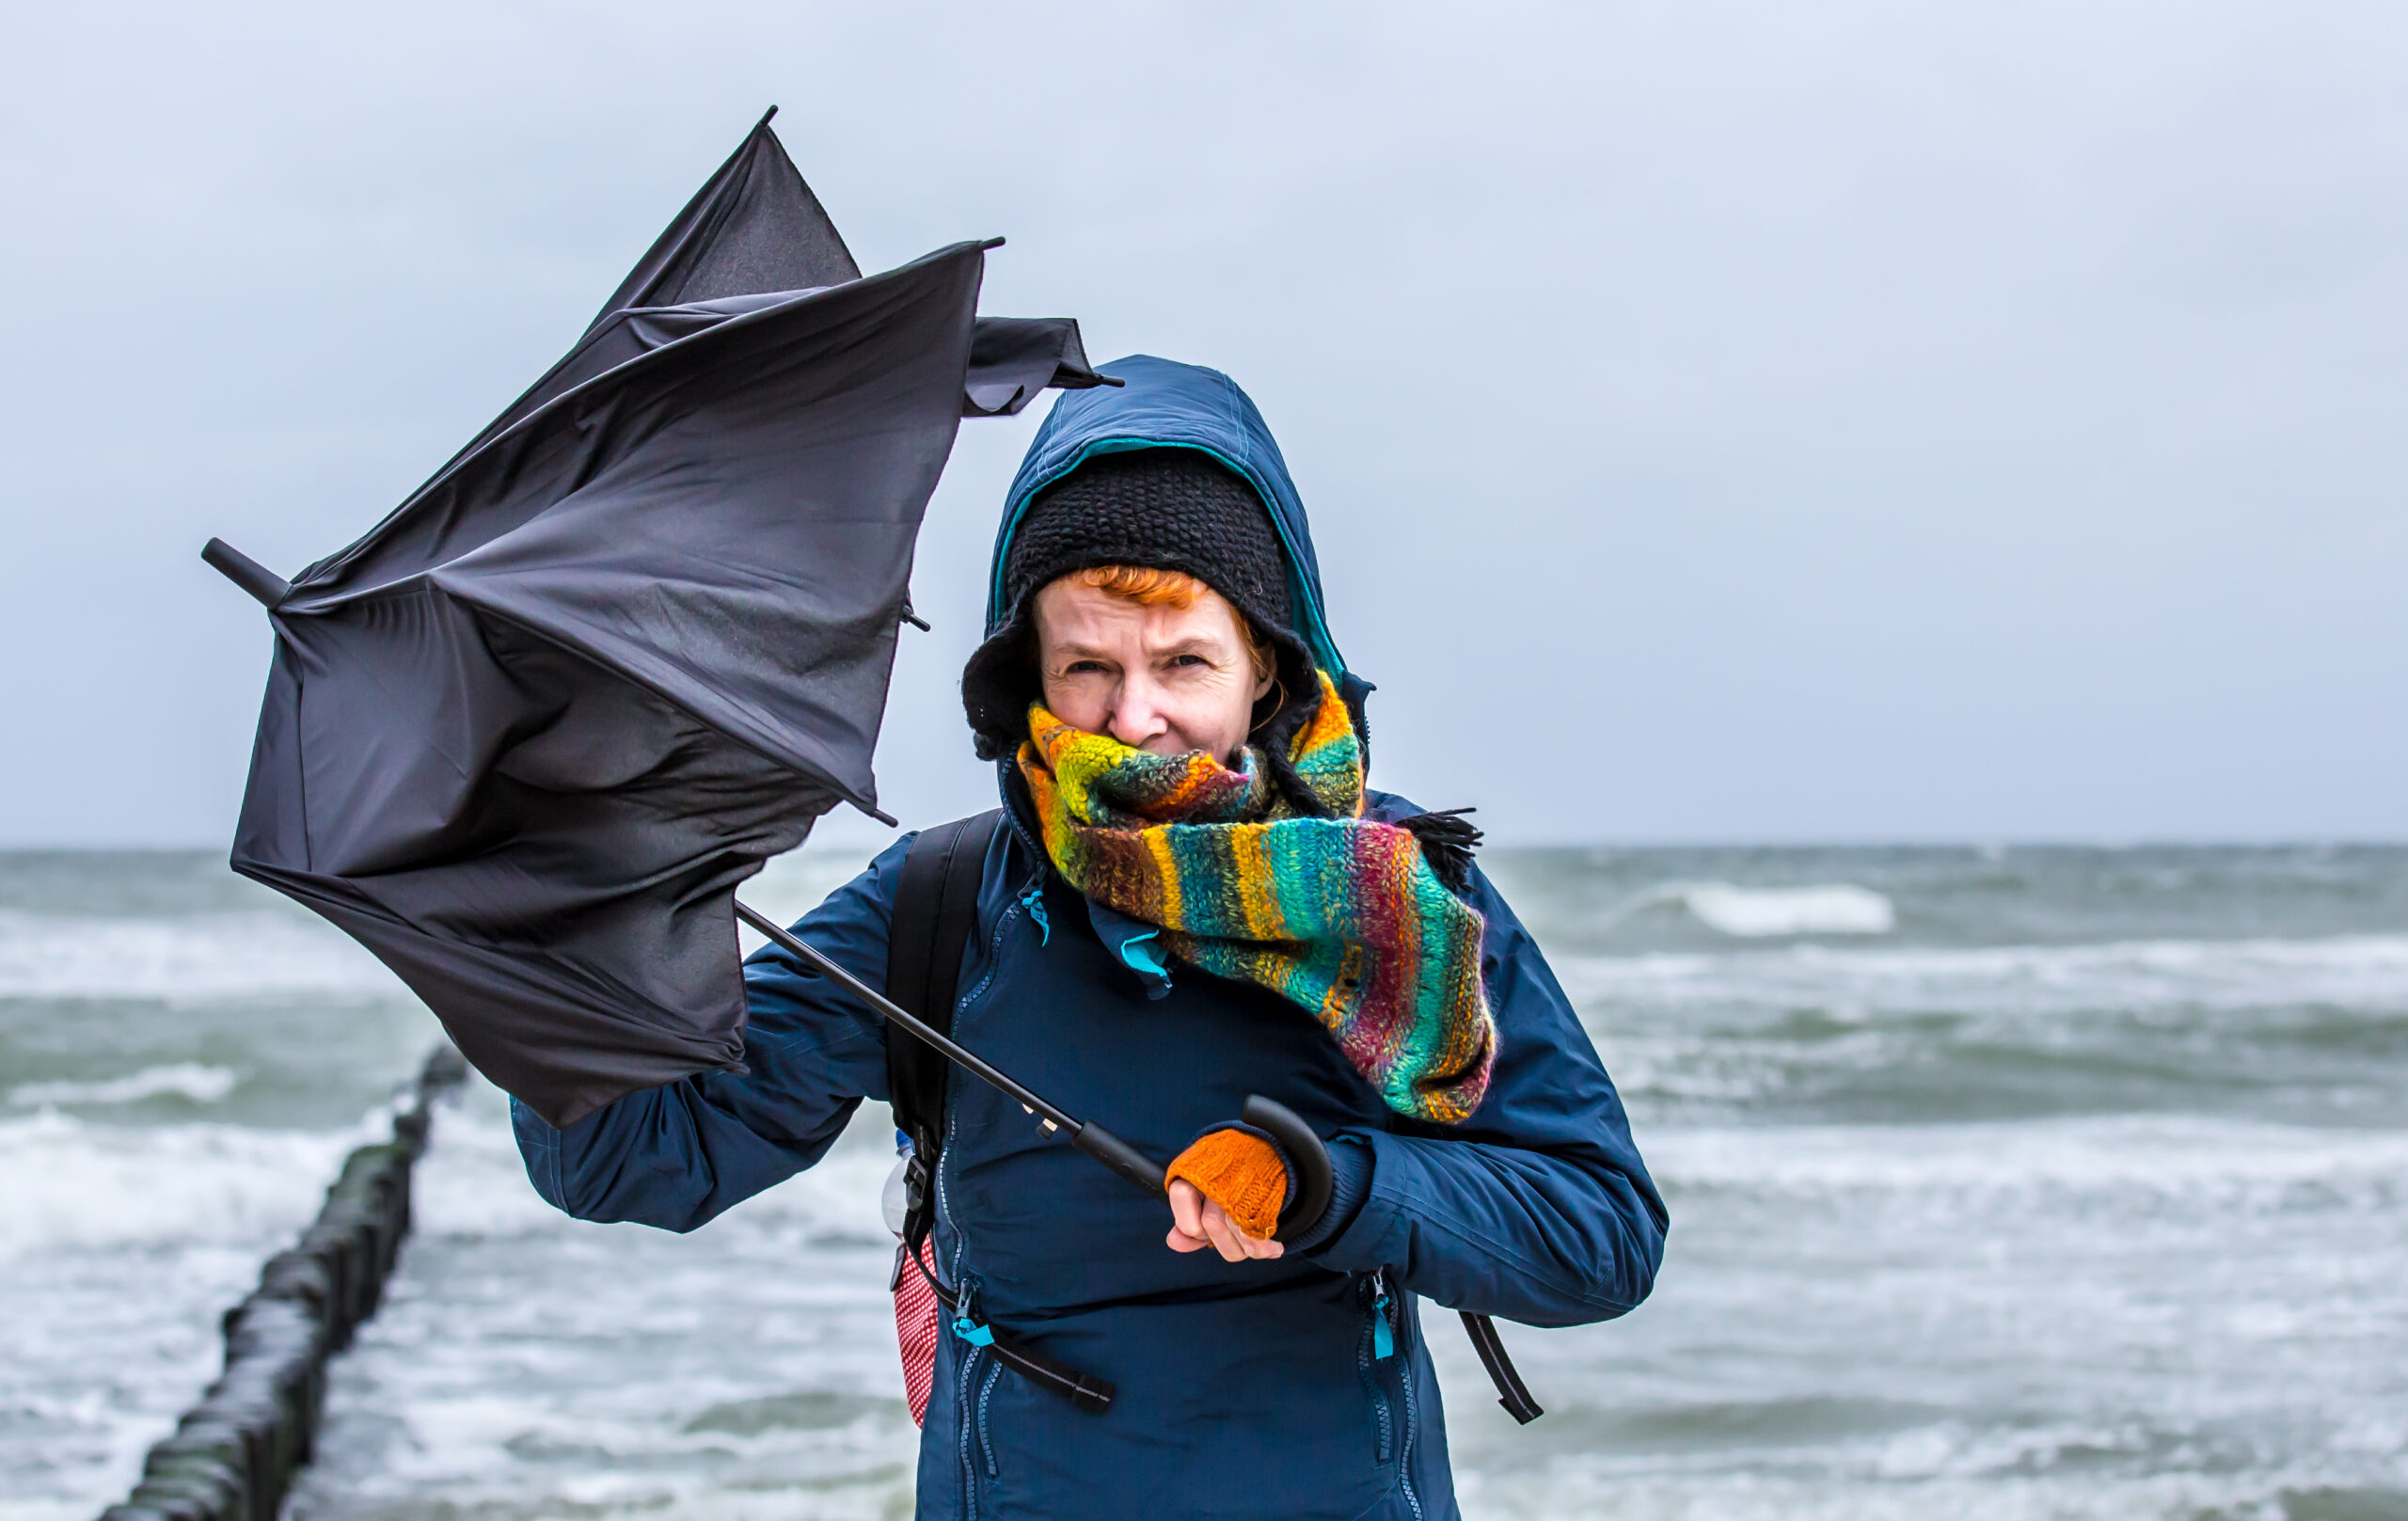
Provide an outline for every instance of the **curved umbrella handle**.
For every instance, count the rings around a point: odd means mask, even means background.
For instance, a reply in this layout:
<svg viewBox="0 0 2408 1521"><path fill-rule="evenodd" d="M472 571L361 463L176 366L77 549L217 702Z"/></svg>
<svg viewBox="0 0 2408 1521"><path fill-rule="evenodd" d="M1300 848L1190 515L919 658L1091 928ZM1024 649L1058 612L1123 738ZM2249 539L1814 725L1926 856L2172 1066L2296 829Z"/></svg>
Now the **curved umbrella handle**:
<svg viewBox="0 0 2408 1521"><path fill-rule="evenodd" d="M1333 1171L1326 1147L1317 1133L1288 1107L1258 1094L1247 1097L1241 1115L1242 1122L1271 1135L1298 1174L1296 1196L1283 1207L1274 1239L1287 1244L1310 1230L1327 1212L1333 1192Z"/></svg>

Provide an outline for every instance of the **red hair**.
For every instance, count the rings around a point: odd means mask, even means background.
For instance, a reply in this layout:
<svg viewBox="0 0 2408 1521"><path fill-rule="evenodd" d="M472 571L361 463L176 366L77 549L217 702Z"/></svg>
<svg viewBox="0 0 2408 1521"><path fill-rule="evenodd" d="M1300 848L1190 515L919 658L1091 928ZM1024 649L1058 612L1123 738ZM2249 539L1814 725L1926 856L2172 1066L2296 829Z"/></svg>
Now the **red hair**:
<svg viewBox="0 0 2408 1521"><path fill-rule="evenodd" d="M1149 607L1167 606L1183 610L1194 605L1199 594L1219 595L1200 578L1184 572L1155 567L1113 564L1088 567L1065 577L1110 595ZM1231 605L1258 678L1273 674L1277 668L1275 648L1244 611Z"/></svg>

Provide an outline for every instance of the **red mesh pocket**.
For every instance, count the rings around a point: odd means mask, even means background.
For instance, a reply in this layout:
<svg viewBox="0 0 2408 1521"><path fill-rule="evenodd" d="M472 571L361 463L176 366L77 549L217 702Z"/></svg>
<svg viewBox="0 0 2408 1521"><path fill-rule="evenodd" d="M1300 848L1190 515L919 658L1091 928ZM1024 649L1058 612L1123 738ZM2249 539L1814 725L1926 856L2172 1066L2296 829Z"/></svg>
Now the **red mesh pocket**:
<svg viewBox="0 0 2408 1521"><path fill-rule="evenodd" d="M933 1379L933 1362L941 1330L940 1305L927 1275L901 1260L898 1246L898 1272L893 1295L900 1361L909 1407L915 1425L923 1425ZM932 1242L922 1242L921 1260L933 1272Z"/></svg>

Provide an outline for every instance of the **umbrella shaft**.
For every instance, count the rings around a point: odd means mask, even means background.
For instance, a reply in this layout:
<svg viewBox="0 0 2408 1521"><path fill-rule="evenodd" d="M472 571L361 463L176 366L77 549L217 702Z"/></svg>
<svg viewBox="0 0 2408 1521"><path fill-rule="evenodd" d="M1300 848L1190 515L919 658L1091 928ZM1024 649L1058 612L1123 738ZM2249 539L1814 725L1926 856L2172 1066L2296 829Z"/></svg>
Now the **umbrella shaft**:
<svg viewBox="0 0 2408 1521"><path fill-rule="evenodd" d="M737 916L774 943L836 981L889 1022L923 1040L950 1061L981 1078L1055 1127L1076 1135L1087 1127L888 999L828 956L738 900L734 903Z"/></svg>

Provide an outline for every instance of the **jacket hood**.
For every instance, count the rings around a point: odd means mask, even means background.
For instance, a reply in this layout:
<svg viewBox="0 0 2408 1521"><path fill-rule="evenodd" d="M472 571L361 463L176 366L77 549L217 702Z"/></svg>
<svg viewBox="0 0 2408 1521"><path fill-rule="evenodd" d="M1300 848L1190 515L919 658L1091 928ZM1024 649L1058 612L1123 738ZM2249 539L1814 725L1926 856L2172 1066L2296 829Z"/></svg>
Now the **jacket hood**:
<svg viewBox="0 0 2408 1521"><path fill-rule="evenodd" d="M1098 454L1164 448L1188 448L1205 452L1252 484L1266 505L1285 553L1295 629L1314 661L1346 688L1367 692L1369 685L1352 679L1328 627L1317 560L1307 515L1275 441L1251 399L1220 371L1136 354L1102 367L1125 385L1064 394L1036 436L1007 495L990 563L986 635L1000 633L1012 610L1005 604L1004 573L1013 536L1028 506L1043 489Z"/></svg>

